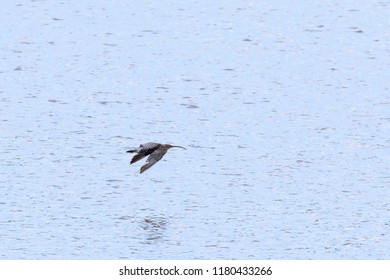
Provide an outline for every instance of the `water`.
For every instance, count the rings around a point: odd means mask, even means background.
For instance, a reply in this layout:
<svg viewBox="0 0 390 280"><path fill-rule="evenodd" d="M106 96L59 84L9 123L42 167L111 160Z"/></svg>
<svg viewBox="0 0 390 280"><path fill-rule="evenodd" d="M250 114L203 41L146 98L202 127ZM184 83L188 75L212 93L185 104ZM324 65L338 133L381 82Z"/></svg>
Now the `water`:
<svg viewBox="0 0 390 280"><path fill-rule="evenodd" d="M2 1L0 64L0 147L0 259L390 259L389 119L389 1L337 1L293 3L281 1L170 2L152 1L69 1L62 3L51 1ZM158 163L141 176L138 172L142 162L130 166L126 148L150 141L186 146L187 150L173 149Z"/></svg>

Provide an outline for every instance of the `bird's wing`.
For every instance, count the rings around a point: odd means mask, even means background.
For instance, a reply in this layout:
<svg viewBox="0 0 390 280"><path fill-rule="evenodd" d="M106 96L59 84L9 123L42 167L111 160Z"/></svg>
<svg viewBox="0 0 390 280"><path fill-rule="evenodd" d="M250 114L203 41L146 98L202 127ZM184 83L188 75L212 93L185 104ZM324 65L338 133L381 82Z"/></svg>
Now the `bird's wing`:
<svg viewBox="0 0 390 280"><path fill-rule="evenodd" d="M140 173L142 173L151 167L160 160L165 155L167 151L161 151L157 150L151 154L150 155L147 159L147 160L146 164L143 165L140 170Z"/></svg>
<svg viewBox="0 0 390 280"><path fill-rule="evenodd" d="M145 150L151 150L153 151L158 148L161 144L153 142L147 142L149 143L141 144L140 147L141 148Z"/></svg>
<svg viewBox="0 0 390 280"><path fill-rule="evenodd" d="M132 159L130 164L134 163L140 160L149 155L153 154L159 148L161 144L157 143L149 142L150 143L142 144L141 143L140 148L136 149L129 150L128 152L137 152L137 153ZM150 158L149 156L148 160L149 162L149 158Z"/></svg>
<svg viewBox="0 0 390 280"><path fill-rule="evenodd" d="M132 164L142 159L146 156L144 153L138 153L135 155L134 156L131 161L130 164Z"/></svg>

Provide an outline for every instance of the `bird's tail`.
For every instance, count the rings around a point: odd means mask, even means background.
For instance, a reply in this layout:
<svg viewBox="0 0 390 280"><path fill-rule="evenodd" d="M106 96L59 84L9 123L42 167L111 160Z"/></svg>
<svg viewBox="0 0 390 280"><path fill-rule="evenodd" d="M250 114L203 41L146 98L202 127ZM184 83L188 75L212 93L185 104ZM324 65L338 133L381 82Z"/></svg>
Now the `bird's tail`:
<svg viewBox="0 0 390 280"><path fill-rule="evenodd" d="M125 152L130 153L136 153L140 151L140 150L139 146L138 148L130 148Z"/></svg>

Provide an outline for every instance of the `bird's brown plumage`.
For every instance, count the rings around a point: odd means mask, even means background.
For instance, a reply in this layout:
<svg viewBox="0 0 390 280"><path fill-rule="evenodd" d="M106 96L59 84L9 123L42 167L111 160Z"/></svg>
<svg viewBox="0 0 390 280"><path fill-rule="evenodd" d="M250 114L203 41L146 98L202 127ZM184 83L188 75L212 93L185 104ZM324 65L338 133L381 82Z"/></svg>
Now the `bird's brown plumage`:
<svg viewBox="0 0 390 280"><path fill-rule="evenodd" d="M130 163L131 164L136 162L142 159L147 156L149 156L147 159L146 164L143 165L140 170L140 173L142 173L151 167L160 160L162 159L162 158L167 152L170 148L177 147L184 149L186 148L179 146L175 146L168 144L161 144L152 142L148 142L150 143L143 144L138 148L132 149L127 151L127 152L132 153L136 152L137 153L132 159Z"/></svg>

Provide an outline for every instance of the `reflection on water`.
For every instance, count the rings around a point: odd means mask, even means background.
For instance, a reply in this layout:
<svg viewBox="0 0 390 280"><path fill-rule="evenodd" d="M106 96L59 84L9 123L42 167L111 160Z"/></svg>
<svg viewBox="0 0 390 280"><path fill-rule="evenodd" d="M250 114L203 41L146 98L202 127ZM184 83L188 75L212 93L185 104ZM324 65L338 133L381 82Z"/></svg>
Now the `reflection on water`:
<svg viewBox="0 0 390 280"><path fill-rule="evenodd" d="M165 217L145 217L141 223L141 226L145 232L145 234L146 238L144 243L147 244L151 244L155 242L160 241L163 237L166 230L167 225L168 221Z"/></svg>

